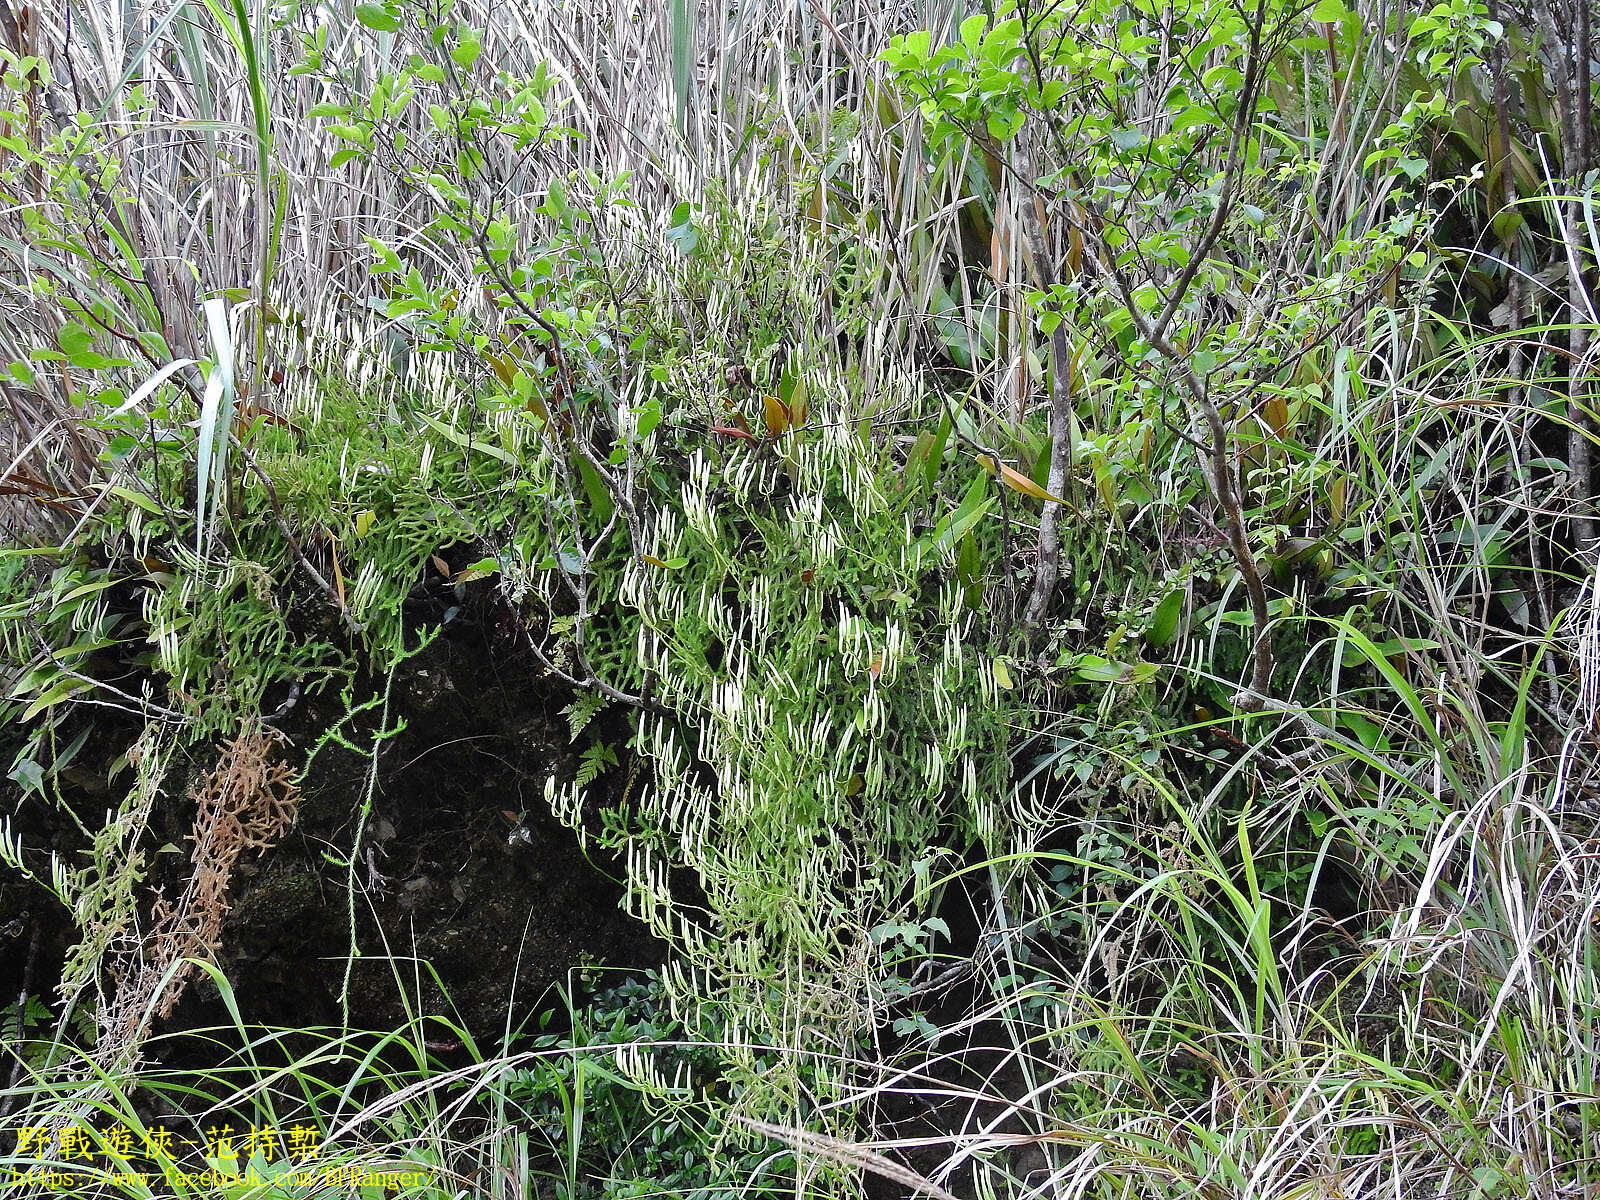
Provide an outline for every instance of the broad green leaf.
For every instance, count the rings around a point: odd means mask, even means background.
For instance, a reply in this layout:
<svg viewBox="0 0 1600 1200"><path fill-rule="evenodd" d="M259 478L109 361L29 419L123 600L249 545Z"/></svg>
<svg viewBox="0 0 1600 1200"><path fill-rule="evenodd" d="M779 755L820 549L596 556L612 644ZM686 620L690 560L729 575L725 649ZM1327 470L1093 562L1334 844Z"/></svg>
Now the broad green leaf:
<svg viewBox="0 0 1600 1200"><path fill-rule="evenodd" d="M356 4L355 14L359 23L378 32L396 32L400 27L400 22L397 16L390 12L386 5L374 3Z"/></svg>
<svg viewBox="0 0 1600 1200"><path fill-rule="evenodd" d="M907 487L916 486L923 482L925 467L934 442L933 431L923 430L917 436L908 454L903 473L903 480Z"/></svg>
<svg viewBox="0 0 1600 1200"><path fill-rule="evenodd" d="M474 35L463 39L451 52L452 60L464 70L471 68L478 58L482 49L481 43Z"/></svg>
<svg viewBox="0 0 1600 1200"><path fill-rule="evenodd" d="M942 469L945 449L952 431L953 423L948 411L935 434L925 462L925 482L930 489L934 486Z"/></svg>
<svg viewBox="0 0 1600 1200"><path fill-rule="evenodd" d="M1157 648L1166 646L1174 639L1183 608L1184 592L1180 587L1168 593L1156 607L1146 631L1145 640L1151 646Z"/></svg>
<svg viewBox="0 0 1600 1200"><path fill-rule="evenodd" d="M42 712L90 688L91 683L71 677L67 677L59 681L28 705L21 714L20 721L26 723Z"/></svg>
<svg viewBox="0 0 1600 1200"><path fill-rule="evenodd" d="M577 464L581 482L593 508L596 518L602 522L609 520L615 508L615 500L603 481L593 467L585 460L579 459Z"/></svg>

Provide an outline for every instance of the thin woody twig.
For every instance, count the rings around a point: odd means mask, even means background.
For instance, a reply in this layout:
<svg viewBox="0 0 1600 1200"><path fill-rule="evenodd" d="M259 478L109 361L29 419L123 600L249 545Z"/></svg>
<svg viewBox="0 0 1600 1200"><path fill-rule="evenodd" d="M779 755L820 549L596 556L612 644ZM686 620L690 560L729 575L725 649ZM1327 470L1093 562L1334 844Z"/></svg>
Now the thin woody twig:
<svg viewBox="0 0 1600 1200"><path fill-rule="evenodd" d="M191 723L195 718L157 704L145 698L132 695L105 682L75 671L57 658L53 649L36 631L34 637L49 662L63 674L79 682L112 694L134 708L85 697L73 697L74 702L112 708L147 717L152 714L164 720L176 723Z"/></svg>

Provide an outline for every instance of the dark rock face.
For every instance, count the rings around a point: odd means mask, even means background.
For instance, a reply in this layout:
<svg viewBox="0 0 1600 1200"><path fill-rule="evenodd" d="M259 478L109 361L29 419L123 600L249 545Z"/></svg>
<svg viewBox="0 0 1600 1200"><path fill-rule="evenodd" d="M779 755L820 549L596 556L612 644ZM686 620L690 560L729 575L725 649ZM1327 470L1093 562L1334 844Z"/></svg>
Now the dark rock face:
<svg viewBox="0 0 1600 1200"><path fill-rule="evenodd" d="M312 754L299 821L279 846L237 872L220 958L248 1021L294 1026L340 1022L343 994L353 1026L385 1029L405 1019L402 986L413 1012L443 1016L490 1040L587 962L639 969L660 961L665 948L622 909L621 865L589 861L573 833L550 818L543 797L547 778L568 779L575 761L561 709L571 697L539 684L537 669L487 623L462 616L440 629L429 646L402 666L390 690L386 728L398 731L376 742L376 759L328 741ZM346 709L339 696L302 697L283 723L295 758L306 755ZM362 750L373 747L381 705L341 729L344 740Z"/></svg>

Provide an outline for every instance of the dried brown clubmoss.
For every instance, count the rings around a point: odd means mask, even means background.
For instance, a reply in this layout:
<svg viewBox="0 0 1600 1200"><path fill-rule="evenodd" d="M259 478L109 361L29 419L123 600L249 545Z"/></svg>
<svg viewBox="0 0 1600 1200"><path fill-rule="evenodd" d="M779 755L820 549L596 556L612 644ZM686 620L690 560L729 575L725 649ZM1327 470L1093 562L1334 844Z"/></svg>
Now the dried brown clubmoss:
<svg viewBox="0 0 1600 1200"><path fill-rule="evenodd" d="M247 851L266 851L292 824L301 798L290 769L277 752L282 735L251 722L223 746L214 767L191 787L189 796L197 805L192 835L192 873L176 905L158 893L152 910L153 926L125 962L112 1001L102 1008L99 1021L102 1056L136 1051L151 1018L169 1017L198 968L194 960L213 958L219 947L221 927L229 908L228 887L239 858Z"/></svg>

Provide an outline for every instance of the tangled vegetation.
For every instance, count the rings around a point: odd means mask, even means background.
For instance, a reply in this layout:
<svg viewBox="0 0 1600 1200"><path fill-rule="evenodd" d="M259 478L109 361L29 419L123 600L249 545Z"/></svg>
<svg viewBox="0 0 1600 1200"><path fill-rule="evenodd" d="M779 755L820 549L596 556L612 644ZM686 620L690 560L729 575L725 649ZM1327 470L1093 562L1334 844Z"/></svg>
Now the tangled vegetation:
<svg viewBox="0 0 1600 1200"><path fill-rule="evenodd" d="M21 976L0 1071L3 1169L39 1192L309 1197L339 1182L404 1195L1583 1196L1594 1190L1600 581L1595 576L1595 31L1587 0L1078 0L1077 4L501 6L466 0L89 2L0 9L0 391L5 401L0 598L5 749L0 946ZM430 653L469 624L490 648L482 691L548 697L565 739L528 795L488 798L508 855L553 833L622 878L626 909L661 942L659 963L567 961L574 982L487 1030L440 1014L448 972L375 940L365 914L388 892L390 750L430 687ZM341 936L340 1025L263 1026L219 965L242 879L271 872L310 803ZM398 1031L368 1028L352 981L362 960L388 963L410 1019ZM198 995L230 1017L215 1031L183 1024ZM153 1136L161 1121L195 1131L192 1152ZM535 737L489 727L454 741Z"/></svg>

